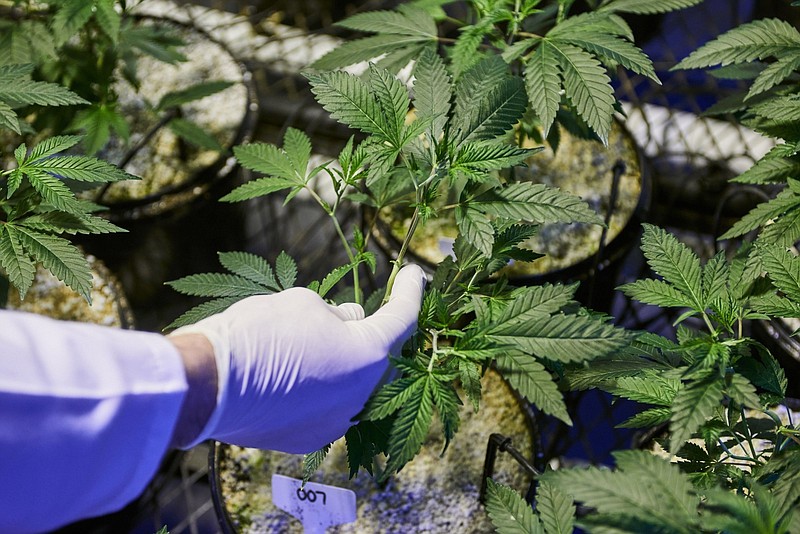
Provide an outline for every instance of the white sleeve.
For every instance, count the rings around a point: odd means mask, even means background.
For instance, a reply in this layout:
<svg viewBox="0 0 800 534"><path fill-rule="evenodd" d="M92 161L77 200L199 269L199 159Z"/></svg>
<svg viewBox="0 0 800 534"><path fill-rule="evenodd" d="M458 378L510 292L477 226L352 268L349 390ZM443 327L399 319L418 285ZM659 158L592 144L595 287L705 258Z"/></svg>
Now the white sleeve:
<svg viewBox="0 0 800 534"><path fill-rule="evenodd" d="M57 321L32 314L0 310L0 532L24 533L49 530L77 519L104 514L121 508L140 494L156 471L169 443L187 387L183 366L177 350L160 334Z"/></svg>

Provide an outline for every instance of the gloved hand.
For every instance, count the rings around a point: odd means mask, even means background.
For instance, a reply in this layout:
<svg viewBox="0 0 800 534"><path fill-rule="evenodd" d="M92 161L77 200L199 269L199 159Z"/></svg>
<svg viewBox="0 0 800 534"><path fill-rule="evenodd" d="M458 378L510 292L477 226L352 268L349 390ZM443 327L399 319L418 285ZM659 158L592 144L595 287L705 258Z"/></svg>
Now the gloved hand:
<svg viewBox="0 0 800 534"><path fill-rule="evenodd" d="M206 336L214 348L218 377L217 405L203 430L190 446L211 439L243 446L297 453L309 453L341 437L347 430L387 370L389 353L397 354L416 327L426 277L419 266L409 264L397 274L389 302L371 316L364 319L364 310L358 304L329 305L315 293L305 288L293 288L271 295L249 297L231 306L225 311L173 332L171 336L197 332Z"/></svg>

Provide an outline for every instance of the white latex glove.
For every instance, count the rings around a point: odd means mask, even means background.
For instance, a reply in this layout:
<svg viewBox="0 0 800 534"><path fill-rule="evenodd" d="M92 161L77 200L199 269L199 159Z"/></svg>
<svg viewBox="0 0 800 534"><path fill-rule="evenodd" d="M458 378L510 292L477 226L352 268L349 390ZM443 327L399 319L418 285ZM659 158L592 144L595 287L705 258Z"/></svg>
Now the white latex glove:
<svg viewBox="0 0 800 534"><path fill-rule="evenodd" d="M297 453L309 453L341 437L352 423L387 370L389 353L397 354L416 327L425 281L423 270L415 265L407 265L397 274L389 302L367 319L358 304L329 305L314 292L304 288L293 288L271 295L250 297L233 305L225 311L173 332L171 336L189 333L204 334L214 347L218 376L217 405L203 430L190 446L211 439L243 446Z"/></svg>

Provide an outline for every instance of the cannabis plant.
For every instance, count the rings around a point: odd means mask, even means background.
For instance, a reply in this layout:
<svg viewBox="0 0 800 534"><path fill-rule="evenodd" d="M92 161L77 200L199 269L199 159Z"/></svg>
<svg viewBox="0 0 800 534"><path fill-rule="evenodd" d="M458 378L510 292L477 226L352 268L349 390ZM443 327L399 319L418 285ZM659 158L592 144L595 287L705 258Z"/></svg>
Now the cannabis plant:
<svg viewBox="0 0 800 534"><path fill-rule="evenodd" d="M478 19L463 24L462 39L453 43L438 36L435 17L413 5L354 16L343 23L346 27L380 34L344 44L315 63L306 74L316 99L334 118L367 136L358 144L351 138L335 161L310 169L311 141L301 130L287 129L282 146L258 143L236 147L235 154L241 165L263 175L226 195L222 201L236 202L285 191L287 203L304 190L328 216L350 261L311 286L324 296L338 283L352 275L353 300L370 306L385 301L416 229L433 219L454 213L458 231L453 253L438 265L427 288L417 331L401 354L391 359L401 377L385 385L373 397L346 437L352 476L362 468L373 474L374 456L386 454L382 477L390 476L416 455L426 438L435 413L441 421L446 444L458 430L458 408L465 399L479 409L482 373L490 366L497 368L520 394L544 412L571 424L557 381L566 365L615 353L631 342L627 333L609 324L608 318L581 307L573 298L576 285L509 286L501 272L508 261L535 261L537 253L519 246L543 224L554 222L603 223L578 197L531 181L517 181L509 170L535 155L536 149L519 148L518 126L531 108L547 133L562 107L571 109L599 139L605 139L615 107L609 78L600 61L652 75L648 60L630 41L631 30L617 12L654 12L693 2L605 2L591 13L569 16L570 1L549 5L539 1L513 5L505 2L471 4ZM192 322L249 295L279 290L271 267L255 255L223 253L219 257L230 273L192 275L170 284L186 295L215 297L176 320L173 327ZM362 295L361 268L375 269L378 260L370 249L373 227L356 228L349 235L339 220L339 208L345 203L358 204L376 212L389 206L407 205L412 212L397 256L390 259L387 286L375 295ZM386 54L359 76L333 68L372 58ZM311 185L320 175L331 181L334 198L322 198ZM394 74L413 59L412 83L403 84ZM325 449L307 457L307 475L325 458ZM552 27L545 35L528 32L545 21Z"/></svg>
<svg viewBox="0 0 800 534"><path fill-rule="evenodd" d="M576 389L595 387L642 404L643 409L620 426L649 429L651 449L662 451L625 451L615 454L616 470L594 468L546 473L540 480L557 488L571 505L573 498L594 510L577 523L591 531L638 532L800 532L800 428L783 405L788 381L777 360L763 344L749 336L749 321L800 317L800 261L794 245L800 235L798 223L798 118L797 109L800 32L783 20L767 19L743 24L701 47L678 64L676 69L721 66L713 71L716 76L753 80L746 92L720 101L709 113L732 113L745 125L776 141L776 146L733 182L781 187L772 200L761 203L722 235L729 248L704 263L674 236L652 225L645 228L642 248L649 265L658 278L638 280L620 288L628 297L663 308L678 310L674 340L650 333L639 333L627 348L565 372L567 384ZM490 512L526 532L553 532L527 508L518 513L521 497L508 493L489 503ZM557 516L564 522L574 517L574 510L564 505Z"/></svg>
<svg viewBox="0 0 800 534"><path fill-rule="evenodd" d="M100 184L134 177L105 162L91 157L71 155L65 153L81 141L78 136L56 136L44 140L29 148L24 142L15 148L7 169L5 163L0 169L0 273L6 290L8 282L15 287L23 299L34 280L36 265L40 264L89 301L92 279L89 264L79 249L72 245L65 235L115 232L123 229L94 214L102 208L75 195L85 184ZM14 109L26 105L54 106L85 103L83 99L65 88L54 84L30 80L31 66L27 65L0 66L0 132L4 128L19 134L24 128ZM3 162L9 159L3 154Z"/></svg>
<svg viewBox="0 0 800 534"><path fill-rule="evenodd" d="M166 64L176 64L186 60L180 49L185 44L174 26L166 23L145 23L131 12L125 1L107 0L56 0L44 2L19 1L13 6L0 11L0 63L33 65L35 79L65 86L84 99L86 106L31 114L33 129L53 133L76 132L82 135L81 147L86 154L93 155L102 149L113 135L125 142L131 137L131 125L119 103L118 84L123 79L138 91L140 83L137 67L141 57L148 56ZM167 127L189 143L213 150L222 150L217 141L200 127L181 116L180 107L188 102L214 94L232 85L223 81L208 81L186 90L165 95L159 102L146 102L157 129ZM146 139L152 132L140 132Z"/></svg>

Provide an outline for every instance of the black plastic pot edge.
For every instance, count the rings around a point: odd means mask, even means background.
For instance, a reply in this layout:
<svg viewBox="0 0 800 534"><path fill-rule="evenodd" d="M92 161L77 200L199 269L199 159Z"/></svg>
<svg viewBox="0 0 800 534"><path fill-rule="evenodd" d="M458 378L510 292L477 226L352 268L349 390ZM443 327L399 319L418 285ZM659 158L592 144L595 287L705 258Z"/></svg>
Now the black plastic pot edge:
<svg viewBox="0 0 800 534"><path fill-rule="evenodd" d="M213 163L193 174L190 179L152 194L133 200L110 202L99 197L98 202L108 208L108 216L113 222L122 224L132 221L141 221L175 214L184 209L189 209L191 204L225 178L235 171L238 165L230 150L235 146L249 141L255 131L259 114L259 102L254 77L245 61L241 59L223 42L213 36L206 30L192 23L165 16L133 14L132 17L139 20L161 21L196 32L223 49L236 63L242 75L241 83L245 86L247 96L245 106L245 114L228 146L224 147L227 153L221 153ZM191 192L192 200L185 204L181 203L161 211L150 207L159 200ZM201 192L194 194L193 189L202 187Z"/></svg>

